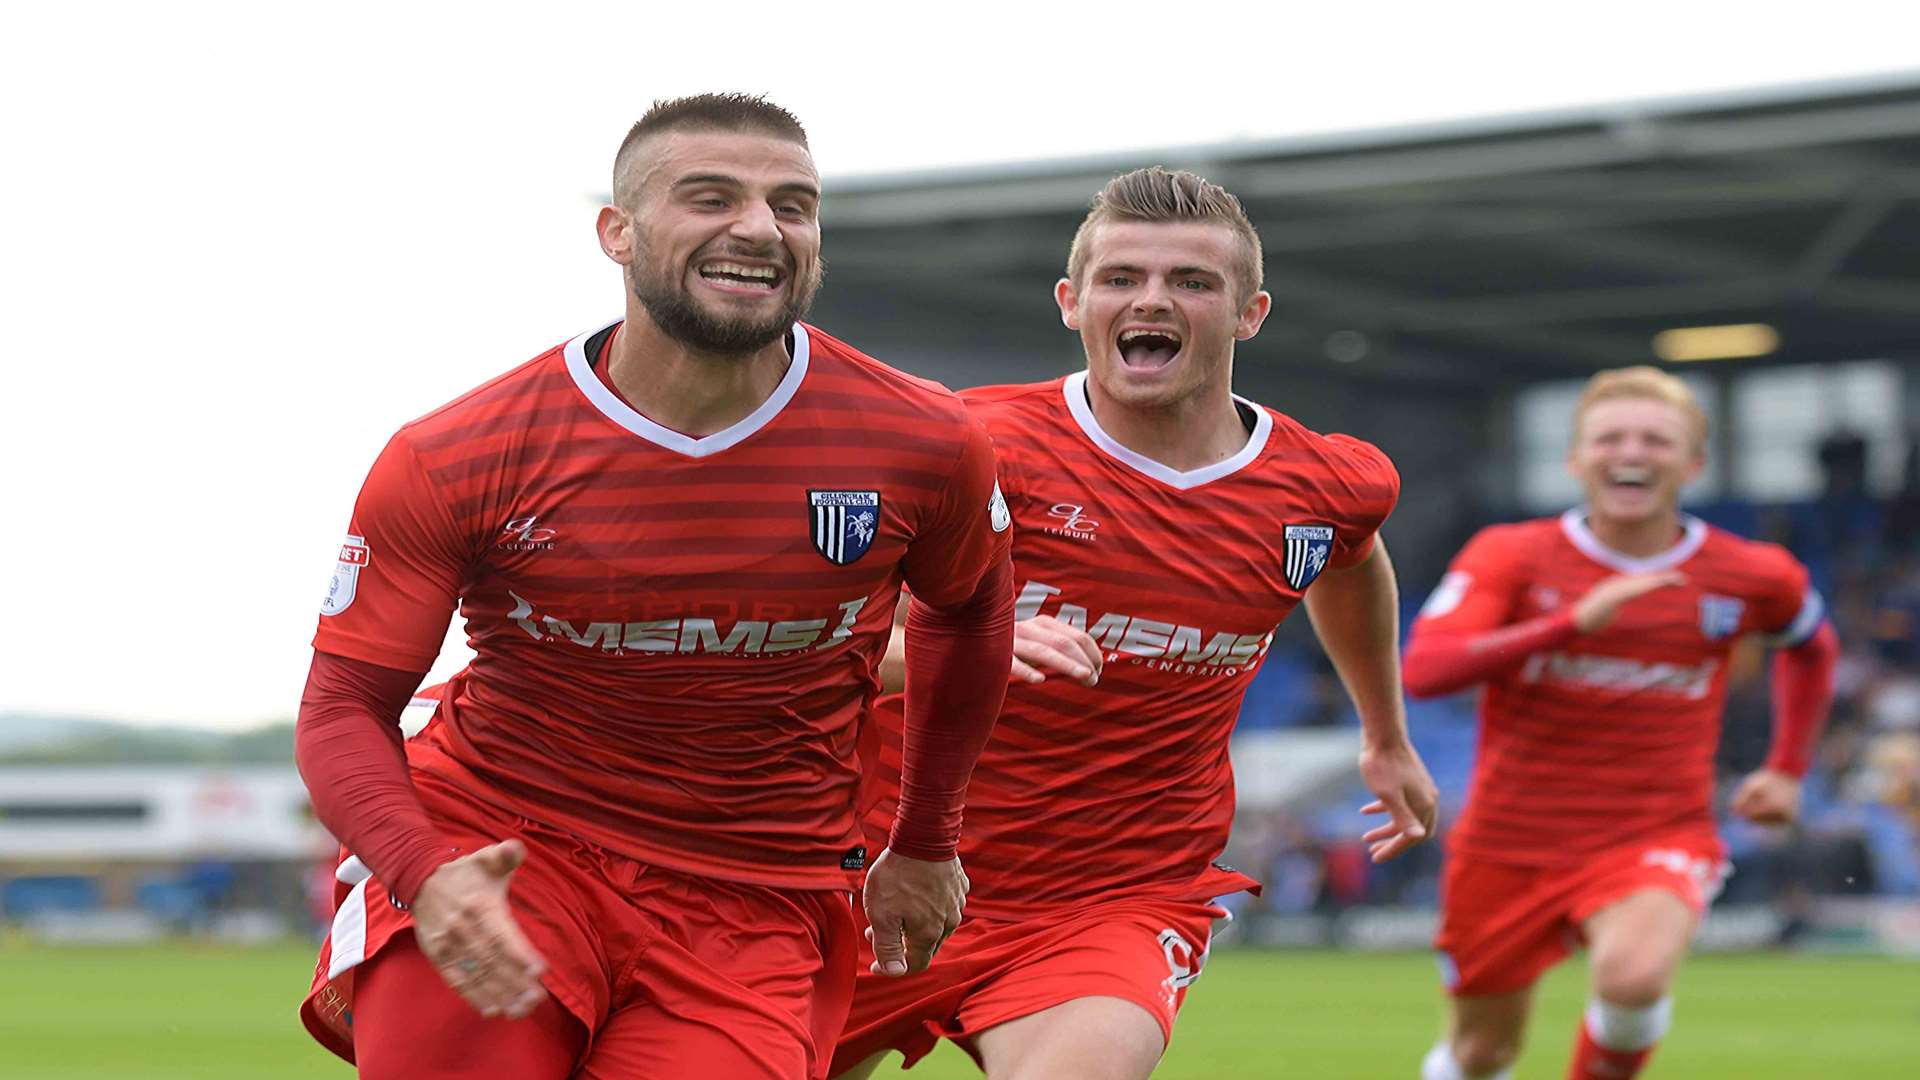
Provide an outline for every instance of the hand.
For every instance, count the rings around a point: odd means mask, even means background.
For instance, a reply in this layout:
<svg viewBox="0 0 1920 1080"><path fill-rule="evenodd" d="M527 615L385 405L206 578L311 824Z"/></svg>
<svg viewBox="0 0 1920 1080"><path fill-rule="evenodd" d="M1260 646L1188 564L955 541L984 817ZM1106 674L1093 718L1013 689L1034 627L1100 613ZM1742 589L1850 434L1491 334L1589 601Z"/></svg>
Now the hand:
<svg viewBox="0 0 1920 1080"><path fill-rule="evenodd" d="M547 966L520 931L506 900L511 876L526 856L522 843L508 839L439 866L424 882L411 907L417 943L448 984L485 1017L504 1016L517 1019L529 1015L546 995L539 981Z"/></svg>
<svg viewBox="0 0 1920 1080"><path fill-rule="evenodd" d="M1733 812L1754 823L1764 825L1789 825L1798 817L1802 781L1786 773L1763 768L1748 775L1737 788L1730 805Z"/></svg>
<svg viewBox="0 0 1920 1080"><path fill-rule="evenodd" d="M1361 809L1362 814L1388 813L1391 820L1363 834L1362 841L1368 844L1371 860L1377 864L1393 858L1435 834L1438 810L1437 786L1412 745L1403 743L1387 748L1364 748L1360 756L1359 766L1363 782L1378 798Z"/></svg>
<svg viewBox="0 0 1920 1080"><path fill-rule="evenodd" d="M1012 678L1030 683L1043 683L1049 673L1068 676L1088 686L1097 684L1103 663L1103 653L1097 642L1083 630L1049 616L1042 615L1014 623L1014 654L1011 669Z"/></svg>
<svg viewBox="0 0 1920 1080"><path fill-rule="evenodd" d="M935 863L900 855L884 849L868 871L862 896L869 925L867 934L876 958L870 969L875 974L898 976L923 971L929 966L936 950L960 924L969 882L957 858Z"/></svg>
<svg viewBox="0 0 1920 1080"><path fill-rule="evenodd" d="M1686 581L1685 575L1676 570L1644 573L1619 574L1604 579L1593 586L1574 604L1572 611L1575 624L1582 634L1591 634L1609 626L1626 603L1653 591L1682 584Z"/></svg>

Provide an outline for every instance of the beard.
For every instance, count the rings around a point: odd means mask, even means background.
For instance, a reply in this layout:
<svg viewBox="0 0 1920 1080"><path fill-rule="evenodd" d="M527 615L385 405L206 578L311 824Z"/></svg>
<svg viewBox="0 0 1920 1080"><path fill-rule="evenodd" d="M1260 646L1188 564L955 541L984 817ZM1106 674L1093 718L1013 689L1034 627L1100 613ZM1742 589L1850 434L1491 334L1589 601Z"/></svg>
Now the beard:
<svg viewBox="0 0 1920 1080"><path fill-rule="evenodd" d="M725 356L746 356L782 338L807 312L823 278L824 264L817 261L807 281L790 274L782 284L789 287L786 302L779 311L766 317L731 316L710 311L693 298L680 278L657 272L655 263L642 249L626 269L629 286L655 324L670 337L699 352Z"/></svg>

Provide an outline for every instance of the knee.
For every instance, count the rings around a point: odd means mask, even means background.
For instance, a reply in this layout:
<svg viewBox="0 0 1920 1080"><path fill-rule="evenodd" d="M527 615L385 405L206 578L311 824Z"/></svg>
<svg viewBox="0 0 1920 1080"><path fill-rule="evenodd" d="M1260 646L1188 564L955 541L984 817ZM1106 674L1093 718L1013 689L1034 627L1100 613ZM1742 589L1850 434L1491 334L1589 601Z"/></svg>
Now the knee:
<svg viewBox="0 0 1920 1080"><path fill-rule="evenodd" d="M1593 967L1593 988L1596 996L1605 1001L1628 1008L1640 1008L1652 1005L1667 995L1674 965L1667 958L1648 951L1624 950L1604 957L1596 957Z"/></svg>
<svg viewBox="0 0 1920 1080"><path fill-rule="evenodd" d="M1464 1031L1456 1035L1452 1041L1453 1053L1461 1071L1470 1076L1490 1076L1510 1066L1517 1060L1521 1048L1519 1038L1501 1033L1480 1033Z"/></svg>

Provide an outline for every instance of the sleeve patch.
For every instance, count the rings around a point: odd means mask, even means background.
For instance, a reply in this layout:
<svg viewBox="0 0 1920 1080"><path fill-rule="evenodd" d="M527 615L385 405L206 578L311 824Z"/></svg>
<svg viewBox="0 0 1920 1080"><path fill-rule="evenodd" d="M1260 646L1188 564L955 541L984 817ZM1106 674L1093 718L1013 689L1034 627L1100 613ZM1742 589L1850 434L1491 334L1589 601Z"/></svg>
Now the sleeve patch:
<svg viewBox="0 0 1920 1080"><path fill-rule="evenodd" d="M1001 491L999 484L996 480L989 502L990 523L993 532L997 533L1005 531L1011 524L1010 513Z"/></svg>
<svg viewBox="0 0 1920 1080"><path fill-rule="evenodd" d="M1472 576L1462 571L1449 571L1443 577L1420 610L1421 617L1437 617L1446 615L1457 609L1472 586Z"/></svg>
<svg viewBox="0 0 1920 1080"><path fill-rule="evenodd" d="M360 570L370 562L370 550L362 536L347 535L340 551L338 560L321 606L321 616L339 615L350 607L357 595L357 582Z"/></svg>

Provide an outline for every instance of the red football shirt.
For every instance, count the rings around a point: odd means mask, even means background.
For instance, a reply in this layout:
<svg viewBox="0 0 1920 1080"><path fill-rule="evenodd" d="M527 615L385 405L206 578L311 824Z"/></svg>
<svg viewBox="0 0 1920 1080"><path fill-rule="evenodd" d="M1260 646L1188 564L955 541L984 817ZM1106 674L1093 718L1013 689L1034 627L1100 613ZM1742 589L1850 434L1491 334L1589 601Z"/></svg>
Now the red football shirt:
<svg viewBox="0 0 1920 1080"><path fill-rule="evenodd" d="M1045 614L1083 627L1106 649L1104 675L1091 689L1059 675L1037 685L1015 682L969 788L961 851L972 885L968 913L1013 918L1118 893L1200 900L1253 885L1245 876L1209 866L1225 847L1235 807L1228 742L1245 690L1265 656L1273 631L1323 569L1348 567L1364 559L1398 495L1398 475L1381 451L1356 439L1315 434L1281 414L1236 398L1252 429L1244 449L1221 463L1179 473L1124 448L1101 429L1086 401L1084 372L1044 383L961 392L994 438L1002 488L1013 518L1017 619ZM871 834L884 835L898 781L900 722L897 699L889 697L876 712L865 820Z"/></svg>
<svg viewBox="0 0 1920 1080"><path fill-rule="evenodd" d="M1483 632L1561 610L1601 580L1619 573L1679 569L1686 581L1627 603L1612 626L1539 653L1485 685L1476 765L1464 813L1450 835L1453 848L1479 856L1534 864L1584 860L1600 850L1676 832L1712 832L1710 799L1729 655L1739 636L1755 632L1773 635L1780 644L1796 645L1818 630L1824 610L1803 566L1779 546L1745 540L1688 517L1679 543L1651 558L1631 558L1604 547L1576 509L1563 516L1485 528L1461 551L1415 623L1412 634Z"/></svg>
<svg viewBox="0 0 1920 1080"><path fill-rule="evenodd" d="M950 392L882 365L811 327L795 325L790 370L763 407L727 430L694 439L652 424L612 392L593 365L613 327L572 340L401 429L378 458L360 495L314 642L316 649L397 669L430 667L457 602L477 658L448 688L436 724L409 745L413 766L451 778L479 797L635 858L711 877L790 887L845 888L854 865L857 721L877 688L876 671L902 580L936 606L965 601L1004 548L989 511L995 481L990 440Z"/></svg>

